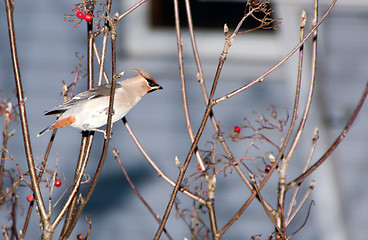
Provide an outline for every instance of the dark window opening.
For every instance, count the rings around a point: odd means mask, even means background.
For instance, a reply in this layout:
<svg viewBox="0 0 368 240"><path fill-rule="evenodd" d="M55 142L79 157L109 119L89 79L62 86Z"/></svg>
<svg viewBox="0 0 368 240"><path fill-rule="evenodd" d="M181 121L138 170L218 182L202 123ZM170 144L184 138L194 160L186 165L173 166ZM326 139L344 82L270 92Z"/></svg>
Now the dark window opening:
<svg viewBox="0 0 368 240"><path fill-rule="evenodd" d="M220 1L198 0L191 0L190 2L192 13L193 24L195 28L218 29L223 29L224 24L226 23L230 29L234 29L244 15L246 5L246 1L239 1L235 2L229 1ZM164 27L171 28L175 27L174 9L173 0L151 0L150 17L150 23L152 28L162 28ZM179 0L179 7L180 23L182 27L187 27L187 17L185 7L185 0ZM247 18L242 26L241 31L252 29L259 26L259 22L253 18ZM265 14L259 13L256 17L262 18ZM263 29L263 31L272 32L272 27L269 29ZM275 19L274 12L270 16Z"/></svg>

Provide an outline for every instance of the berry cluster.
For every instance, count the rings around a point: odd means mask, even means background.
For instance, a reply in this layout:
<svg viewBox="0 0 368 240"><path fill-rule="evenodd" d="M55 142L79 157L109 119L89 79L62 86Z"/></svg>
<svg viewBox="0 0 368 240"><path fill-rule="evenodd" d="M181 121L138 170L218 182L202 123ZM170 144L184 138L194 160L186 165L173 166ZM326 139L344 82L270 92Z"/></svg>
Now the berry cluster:
<svg viewBox="0 0 368 240"><path fill-rule="evenodd" d="M82 22L86 21L89 24L87 25L92 24L92 20L94 22L93 26L96 26L96 30L99 30L101 27L101 22L106 19L109 19L108 15L109 15L106 11L106 5L96 0L82 0L81 2L74 5L74 9L72 9L73 14L65 14L64 20L68 22L73 22L74 24L74 28L76 28L80 26Z"/></svg>
<svg viewBox="0 0 368 240"><path fill-rule="evenodd" d="M93 17L90 13L86 13L85 15L84 11L80 10L81 9L80 8L76 8L71 11L75 12L76 11L78 12L76 13L76 17L80 19L83 19L88 22L91 21L92 21ZM78 11L76 10L78 10L80 11Z"/></svg>

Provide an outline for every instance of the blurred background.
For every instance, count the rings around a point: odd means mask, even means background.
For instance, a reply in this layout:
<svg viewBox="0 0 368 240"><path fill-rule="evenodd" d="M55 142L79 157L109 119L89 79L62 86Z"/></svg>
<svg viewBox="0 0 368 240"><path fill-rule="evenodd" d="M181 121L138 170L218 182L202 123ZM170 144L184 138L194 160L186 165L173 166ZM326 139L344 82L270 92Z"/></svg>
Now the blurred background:
<svg viewBox="0 0 368 240"><path fill-rule="evenodd" d="M139 67L150 73L164 89L148 95L127 115L127 119L143 146L158 165L170 178L175 179L179 173L174 161L176 155L183 164L190 146L183 113L176 48L176 37L173 22L172 1L154 0L144 4L118 24L118 57L117 72L125 71L125 78L135 75L132 68ZM314 129L318 126L320 137L313 160L317 160L333 142L345 125L358 101L367 82L368 68L368 2L363 0L342 0L337 3L331 14L319 28L317 85L307 126L300 144L289 168L289 181L299 174L309 152ZM15 4L14 18L20 67L24 90L34 158L38 161L42 160L51 133L36 139L37 133L51 123L55 118L42 116L44 111L61 103L62 80L71 84L75 76L72 72L79 62L75 55L86 56L86 28L85 23L74 29L72 23L63 20L65 14L71 14L76 1L27 1L17 0ZM368 112L366 103L353 127L331 158L306 181L304 191L312 179L316 179L316 186L309 200L316 200L307 224L297 235L297 239L368 239L366 224L368 219L367 158L368 128L366 122ZM276 18L283 18L279 30L258 31L236 37L223 70L215 97L219 97L254 80L274 65L293 49L299 40L299 22L301 10L306 9L308 16L308 30L311 25L313 2L308 0L298 1L270 1ZM92 217L92 230L90 239L151 239L159 227L130 188L110 151L97 187L83 214ZM214 111L226 135L235 125L245 124L244 117L254 120L253 110L265 114L271 105L276 105L280 116L291 115L296 82L297 56L294 56L261 83L226 101L215 106ZM227 23L232 32L244 12L244 1L198 1L191 1L197 42L207 86L211 86L224 41L222 24ZM114 124L114 133L109 148L116 147L131 178L141 193L158 215L162 216L172 191L171 187L159 177L147 163L134 144L120 121ZM48 163L50 169L57 168L65 187L71 185L80 144L80 131L72 128L65 128L58 132ZM234 173L218 177L215 203L219 228L223 227L249 196L249 191L239 180L238 176ZM255 201L227 232L223 239L249 239L253 235L262 234L262 240L274 229L259 203ZM187 30L183 28L183 46L190 112L194 131L198 129L205 107L196 78L196 70ZM15 87L9 45L5 8L1 3L0 8L0 78L1 98L9 99L16 105ZM12 122L10 130L15 129L15 135L9 140L8 149L26 172L26 165L19 122ZM182 220L176 218L173 210L166 228L175 239L191 238L189 230ZM89 161L87 172L92 175L102 150L103 135L96 133L91 157ZM310 48L307 48L303 76L301 103L302 108L309 82ZM113 1L112 13L122 13L138 2L133 0ZM275 206L276 176L262 190L263 195ZM34 212L26 239L37 239L40 235L38 219ZM209 151L214 132L209 124L198 147ZM290 227L290 233L299 228L304 221L307 211L307 204ZM241 143L231 144L235 157L241 160L248 145ZM78 233L86 233L89 225L81 218L71 237L75 240ZM192 201L179 193L180 207L191 209ZM27 206L25 199L30 192L28 188L19 188L20 203ZM331 1L320 0L320 17L326 11ZM76 92L85 91L88 84L83 80L78 83ZM196 164L193 158L188 175L196 172ZM62 194L63 188L53 190L55 199ZM1 215L1 223L5 224L6 215ZM82 71L86 74L86 65L83 61ZM186 27L185 16L181 23ZM111 65L107 62L108 73ZM98 47L101 39L96 39Z"/></svg>

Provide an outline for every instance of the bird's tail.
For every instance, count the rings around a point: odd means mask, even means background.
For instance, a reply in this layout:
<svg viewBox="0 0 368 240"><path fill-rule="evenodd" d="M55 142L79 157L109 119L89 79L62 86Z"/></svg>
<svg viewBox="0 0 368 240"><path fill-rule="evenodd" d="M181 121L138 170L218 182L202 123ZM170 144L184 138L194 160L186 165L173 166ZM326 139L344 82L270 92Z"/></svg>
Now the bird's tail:
<svg viewBox="0 0 368 240"><path fill-rule="evenodd" d="M51 129L52 125L49 126L43 130L38 133L37 136L38 137L39 137L49 130Z"/></svg>

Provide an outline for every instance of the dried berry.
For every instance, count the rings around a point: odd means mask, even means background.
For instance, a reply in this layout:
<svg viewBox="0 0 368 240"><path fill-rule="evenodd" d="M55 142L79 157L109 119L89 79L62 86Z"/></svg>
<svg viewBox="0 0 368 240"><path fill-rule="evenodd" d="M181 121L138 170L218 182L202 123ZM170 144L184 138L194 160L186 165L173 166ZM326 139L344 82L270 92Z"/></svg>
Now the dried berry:
<svg viewBox="0 0 368 240"><path fill-rule="evenodd" d="M32 195L28 195L26 199L27 199L28 202L33 202L34 200L34 196Z"/></svg>

